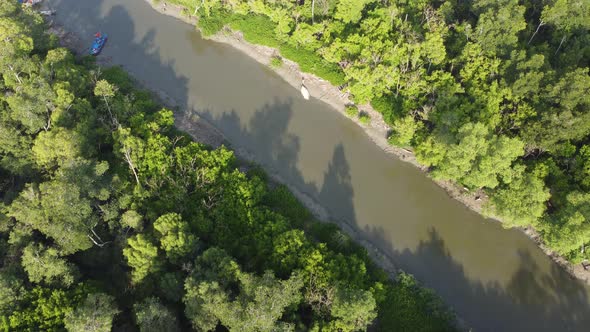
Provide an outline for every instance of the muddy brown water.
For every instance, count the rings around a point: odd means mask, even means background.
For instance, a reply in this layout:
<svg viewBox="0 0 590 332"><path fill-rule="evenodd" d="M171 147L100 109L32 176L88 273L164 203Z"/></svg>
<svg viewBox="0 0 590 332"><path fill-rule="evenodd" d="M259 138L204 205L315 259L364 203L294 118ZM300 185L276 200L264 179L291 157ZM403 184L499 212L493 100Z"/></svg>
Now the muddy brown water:
<svg viewBox="0 0 590 332"><path fill-rule="evenodd" d="M158 13L143 0L47 0L49 6L57 10L55 20L69 31L86 37L89 46L94 33L99 30L110 35L101 57L122 66L149 88L160 90L172 97L182 109L200 114L221 130L234 147L245 149L269 171L275 173L328 209L333 216L350 224L394 261L397 266L414 275L425 285L434 289L476 331L590 331L590 290L558 267L528 238L518 230L505 230L497 223L483 218L454 200L416 168L385 153L372 142L362 129L318 100L304 101L299 92L267 68L229 46L202 39L192 26Z"/></svg>

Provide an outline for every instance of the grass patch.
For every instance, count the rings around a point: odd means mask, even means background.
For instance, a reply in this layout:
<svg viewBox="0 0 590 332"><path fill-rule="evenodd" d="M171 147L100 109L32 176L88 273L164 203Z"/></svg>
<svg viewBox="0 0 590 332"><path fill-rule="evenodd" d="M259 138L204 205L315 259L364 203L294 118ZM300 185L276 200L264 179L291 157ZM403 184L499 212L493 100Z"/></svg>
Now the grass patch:
<svg viewBox="0 0 590 332"><path fill-rule="evenodd" d="M345 112L348 117L354 118L358 116L359 115L358 108L354 105L347 105L345 108Z"/></svg>
<svg viewBox="0 0 590 332"><path fill-rule="evenodd" d="M174 5L178 5L183 6L186 8L194 8L194 2L190 2L193 0L167 0L167 2ZM160 3L163 1L161 0L154 0L155 3Z"/></svg>
<svg viewBox="0 0 590 332"><path fill-rule="evenodd" d="M212 36L221 30L231 19L231 14L219 9L215 9L211 11L209 16L204 15L203 13L199 12L199 19L197 25L201 32L204 37Z"/></svg>
<svg viewBox="0 0 590 332"><path fill-rule="evenodd" d="M249 15L233 14L221 9L212 9L209 17L200 11L199 14L198 26L204 36L210 36L220 31L225 25L229 25L232 30L241 31L246 41L255 44L278 48L279 42L276 38L274 33L276 24L267 17L262 15Z"/></svg>
<svg viewBox="0 0 590 332"><path fill-rule="evenodd" d="M358 114L359 120L362 124L366 125L370 124L371 120L370 115L365 112L361 112Z"/></svg>
<svg viewBox="0 0 590 332"><path fill-rule="evenodd" d="M283 62L281 58L276 56L273 56L270 61L269 66L274 69L278 69L278 68L282 67L283 63Z"/></svg>
<svg viewBox="0 0 590 332"><path fill-rule="evenodd" d="M267 16L250 14L252 15L232 14L220 9L213 9L208 17L199 11L199 17L198 26L204 37L210 36L218 32L227 24L234 30L241 31L246 41L255 44L278 48L282 56L297 63L303 72L310 73L326 80L336 86L341 85L345 83L345 76L341 69L338 65L325 61L322 57L312 51L292 46L288 44L281 44L275 35L276 23L272 22ZM176 2L185 5L182 0Z"/></svg>
<svg viewBox="0 0 590 332"><path fill-rule="evenodd" d="M275 32L276 24L267 17L263 15L249 15L233 14L230 19L229 26L234 30L238 30L242 32L245 40L251 43L277 48L279 46L279 42L275 36Z"/></svg>
<svg viewBox="0 0 590 332"><path fill-rule="evenodd" d="M281 44L279 49L282 56L299 64L302 71L313 74L328 81L336 86L342 85L345 81L345 77L344 74L339 67L335 64L330 63L326 61L317 54L315 52L301 48L297 48L287 44Z"/></svg>

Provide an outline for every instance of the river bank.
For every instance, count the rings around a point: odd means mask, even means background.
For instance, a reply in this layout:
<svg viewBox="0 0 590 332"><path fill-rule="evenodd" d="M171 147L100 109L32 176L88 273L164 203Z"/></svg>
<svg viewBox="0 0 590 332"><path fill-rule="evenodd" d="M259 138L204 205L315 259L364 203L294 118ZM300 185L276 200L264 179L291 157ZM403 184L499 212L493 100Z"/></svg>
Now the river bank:
<svg viewBox="0 0 590 332"><path fill-rule="evenodd" d="M245 171L252 167L255 159L249 152L241 148L233 146L225 136L213 125L205 119L194 113L189 114L179 107L178 102L161 90L148 89L145 82L135 80L136 85L150 91L155 99L162 105L174 111L175 121L175 126L182 131L187 133L197 142L205 144L214 148L225 146L233 151L241 164L240 169ZM276 173L267 172L270 178L270 185L284 184L295 196L312 214L315 218L323 222L333 222L346 232L353 240L367 249L367 253L379 267L385 271L393 280L402 270L396 266L394 261L370 242L363 238L358 230L345 222L333 219L327 210L308 195L298 189ZM62 46L67 48L80 55L85 51L86 46L76 34L68 32L58 24L52 23L48 32L59 37ZM113 66L109 57L97 57L97 64L101 67ZM467 325L458 317L461 329Z"/></svg>
<svg viewBox="0 0 590 332"><path fill-rule="evenodd" d="M374 143L386 153L394 155L403 161L411 164L428 175L428 168L419 164L412 151L392 146L387 139L391 129L384 121L382 115L368 104L358 105L359 111L366 113L370 116L370 123L364 124L357 118L352 118L346 115L345 106L353 103L348 94L340 90L325 80L310 74L302 72L296 62L282 58L283 64L277 68L272 68L278 75L295 88L299 90L303 77L311 96L330 105L332 109L359 125ZM272 59L280 53L274 48L249 43L245 40L240 32L233 31L227 27L208 39L232 46L256 61L269 67ZM489 198L483 190L475 191L470 191L450 181L436 180L430 179L446 191L450 197L460 202L470 209L483 215L483 209ZM590 286L590 271L579 264L574 265L544 245L538 232L530 226L521 230L542 249L544 253L574 277L581 280ZM196 26L197 18L189 14L180 6L168 4L162 1L145 0L157 11L162 14L171 16ZM491 217L491 219L501 222L498 218ZM295 187L290 189L296 192Z"/></svg>
<svg viewBox="0 0 590 332"><path fill-rule="evenodd" d="M164 106L174 110L175 126L182 131L187 133L197 142L205 144L215 148L225 146L232 150L237 157L240 164L240 170L245 172L253 166L254 157L243 149L234 147L218 129L206 120L194 113L189 115L180 108L174 99L161 90L149 90L152 94L154 99ZM273 186L280 184L286 185L294 195L312 214L318 220L324 222L333 222L354 240L365 248L370 258L394 280L403 271L397 267L394 261L370 242L363 238L359 231L347 223L332 218L327 210L308 195L302 192L275 173L267 172L270 181L268 185ZM87 49L80 37L67 31L58 24L52 23L48 32L59 37L61 45L75 52L80 56ZM460 317L456 316L457 328L463 331L469 331L467 323ZM100 67L107 67L112 65L108 57L98 57L97 62ZM135 80L135 84L139 87L147 89L145 83Z"/></svg>

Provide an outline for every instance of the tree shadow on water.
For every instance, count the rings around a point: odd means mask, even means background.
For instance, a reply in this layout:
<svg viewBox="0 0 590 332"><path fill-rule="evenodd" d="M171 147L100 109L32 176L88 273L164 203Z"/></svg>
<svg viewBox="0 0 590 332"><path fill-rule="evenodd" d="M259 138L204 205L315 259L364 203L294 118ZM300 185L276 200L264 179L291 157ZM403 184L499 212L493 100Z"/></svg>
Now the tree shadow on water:
<svg viewBox="0 0 590 332"><path fill-rule="evenodd" d="M248 158L262 165L273 177L286 184L297 193L300 198L319 203L331 217L346 223L350 227L354 227L354 206L353 202L354 192L351 182L350 167L346 158L344 146L340 143L336 143L332 149L332 157L325 166L322 182L307 181L299 167L299 162L301 146L299 136L289 132L289 123L293 114L293 101L289 98L282 100L276 98L270 103L266 103L257 109L247 122L243 123L238 111L232 110L225 112L220 116L207 111L201 114L224 133L232 143L231 147L237 150Z"/></svg>
<svg viewBox="0 0 590 332"><path fill-rule="evenodd" d="M157 31L153 28L142 33L136 32L136 23L129 13L127 8L116 0L74 1L70 0L47 0L50 7L57 10L55 21L69 32L74 32L83 44L77 51L82 54L86 53L94 35L98 31L109 34L109 38L101 54L97 56L97 62L106 65L120 66L132 75L142 86L155 92L166 102L180 108L186 108L188 104L188 78L175 70L175 59L163 61L162 50L155 40ZM152 15L161 15L151 9L146 12ZM103 7L106 7L106 11L103 15Z"/></svg>
<svg viewBox="0 0 590 332"><path fill-rule="evenodd" d="M517 270L506 283L495 282L484 282L468 277L462 265L453 258L448 251L443 240L435 228L430 228L428 239L420 242L415 250L396 250L383 235L383 229L375 228L366 228L366 235L379 245L392 260L408 266L420 264L428 267L415 268L417 280L429 280L426 286L434 288L440 296L446 300L475 331L587 331L590 324L590 308L586 289L580 281L575 280L556 264L552 264L549 274L542 272L529 251L521 250L517 252L519 262ZM436 276L435 278L427 278L424 273Z"/></svg>

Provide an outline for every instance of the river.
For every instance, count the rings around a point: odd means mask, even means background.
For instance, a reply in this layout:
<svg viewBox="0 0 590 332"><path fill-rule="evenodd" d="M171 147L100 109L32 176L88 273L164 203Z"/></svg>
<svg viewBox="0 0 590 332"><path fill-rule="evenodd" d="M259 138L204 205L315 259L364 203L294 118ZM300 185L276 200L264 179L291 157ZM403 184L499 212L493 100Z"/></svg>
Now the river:
<svg viewBox="0 0 590 332"><path fill-rule="evenodd" d="M247 150L257 162L321 204L336 218L345 221L378 247L400 267L437 292L476 331L590 331L590 289L570 276L550 260L531 240L518 230L504 230L499 223L481 217L450 197L415 167L385 153L373 143L360 127L318 100L304 101L299 92L266 67L229 46L202 39L192 26L156 12L143 0L46 0L58 12L54 19L69 31L85 36L90 44L93 34L99 30L109 34L109 40L101 56L121 65L149 88L165 91L189 115L196 112L214 124L234 146Z"/></svg>

